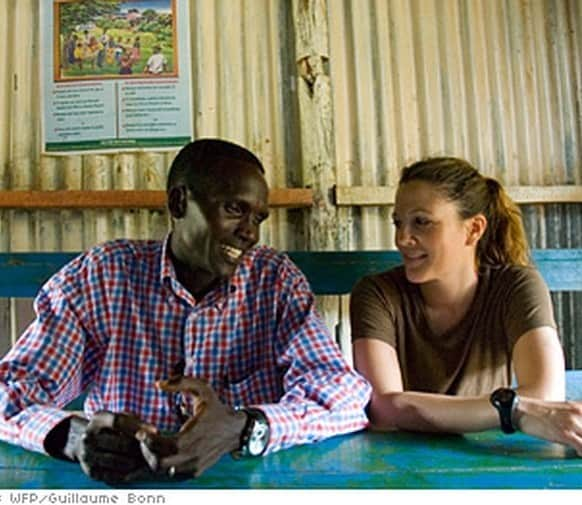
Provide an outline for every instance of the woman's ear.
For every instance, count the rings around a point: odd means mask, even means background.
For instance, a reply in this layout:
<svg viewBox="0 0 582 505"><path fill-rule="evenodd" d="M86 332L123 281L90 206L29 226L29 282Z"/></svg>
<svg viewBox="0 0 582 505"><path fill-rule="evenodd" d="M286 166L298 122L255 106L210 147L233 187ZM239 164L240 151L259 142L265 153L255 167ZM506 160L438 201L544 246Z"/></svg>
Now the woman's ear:
<svg viewBox="0 0 582 505"><path fill-rule="evenodd" d="M481 238L484 234L486 230L487 226L487 218L482 214L477 214L468 220L467 245L476 245Z"/></svg>
<svg viewBox="0 0 582 505"><path fill-rule="evenodd" d="M168 192L167 198L168 200L168 207L171 217L178 219L185 217L187 206L187 188L182 185L180 186L172 187Z"/></svg>

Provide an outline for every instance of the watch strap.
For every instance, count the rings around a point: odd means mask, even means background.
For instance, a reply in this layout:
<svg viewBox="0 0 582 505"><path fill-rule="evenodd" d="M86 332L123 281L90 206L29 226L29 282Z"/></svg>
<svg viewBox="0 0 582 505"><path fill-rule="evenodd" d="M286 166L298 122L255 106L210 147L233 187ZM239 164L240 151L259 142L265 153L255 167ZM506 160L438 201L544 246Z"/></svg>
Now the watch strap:
<svg viewBox="0 0 582 505"><path fill-rule="evenodd" d="M515 433L518 430L513 421L513 415L518 404L519 398L515 390L508 388L499 388L492 393L490 397L490 403L495 407L498 412L500 420L500 426L503 432L507 434Z"/></svg>

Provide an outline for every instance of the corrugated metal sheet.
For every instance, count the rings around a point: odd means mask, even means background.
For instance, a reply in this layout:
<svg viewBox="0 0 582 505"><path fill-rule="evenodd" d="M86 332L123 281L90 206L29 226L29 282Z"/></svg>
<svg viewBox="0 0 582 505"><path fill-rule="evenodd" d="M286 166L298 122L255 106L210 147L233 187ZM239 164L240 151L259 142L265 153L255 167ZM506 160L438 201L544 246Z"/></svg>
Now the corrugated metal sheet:
<svg viewBox="0 0 582 505"><path fill-rule="evenodd" d="M329 1L330 64L334 95L334 125L338 185L386 186L396 184L401 167L422 157L447 154L463 157L507 185L539 185L580 184L582 180L582 75L582 2L575 0L373 0L367 1ZM528 232L534 247L582 247L582 204L531 206L524 210ZM342 242L349 249L376 249L394 246L389 207L363 207L341 210L344 220L351 223ZM582 366L581 350L574 351L573 336L582 334L582 300L579 293L554 295L558 319L569 355L569 366Z"/></svg>
<svg viewBox="0 0 582 505"><path fill-rule="evenodd" d="M447 154L465 157L487 174L498 177L508 185L580 184L582 180L581 110L582 4L577 0L389 0L329 2L331 71L334 90L337 178L340 185L394 185L402 166L425 156ZM377 209L365 209L354 223L362 229L346 239L352 248L384 247L391 241L385 213Z"/></svg>

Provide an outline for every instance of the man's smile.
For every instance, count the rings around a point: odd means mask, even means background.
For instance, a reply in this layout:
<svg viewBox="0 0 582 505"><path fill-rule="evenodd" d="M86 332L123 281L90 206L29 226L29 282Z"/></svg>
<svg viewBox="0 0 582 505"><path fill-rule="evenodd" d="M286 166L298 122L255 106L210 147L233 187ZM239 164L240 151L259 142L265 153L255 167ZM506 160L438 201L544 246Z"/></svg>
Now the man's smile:
<svg viewBox="0 0 582 505"><path fill-rule="evenodd" d="M243 250L234 247L226 244L221 244L220 248L226 255L229 259L233 261L237 261L243 253Z"/></svg>

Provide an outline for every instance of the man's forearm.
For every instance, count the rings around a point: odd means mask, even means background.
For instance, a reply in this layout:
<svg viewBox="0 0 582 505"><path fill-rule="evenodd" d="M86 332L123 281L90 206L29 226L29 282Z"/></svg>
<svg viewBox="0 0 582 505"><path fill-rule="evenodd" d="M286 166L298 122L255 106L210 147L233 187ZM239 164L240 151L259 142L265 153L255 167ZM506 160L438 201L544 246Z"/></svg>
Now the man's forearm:
<svg viewBox="0 0 582 505"><path fill-rule="evenodd" d="M320 441L333 436L349 433L365 429L369 424L365 411L370 395L370 386L357 374L349 373L311 379L314 385L308 392L299 385L287 392L278 403L257 405L267 416L271 430L271 437L266 453L270 453L296 445Z"/></svg>

